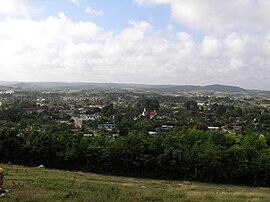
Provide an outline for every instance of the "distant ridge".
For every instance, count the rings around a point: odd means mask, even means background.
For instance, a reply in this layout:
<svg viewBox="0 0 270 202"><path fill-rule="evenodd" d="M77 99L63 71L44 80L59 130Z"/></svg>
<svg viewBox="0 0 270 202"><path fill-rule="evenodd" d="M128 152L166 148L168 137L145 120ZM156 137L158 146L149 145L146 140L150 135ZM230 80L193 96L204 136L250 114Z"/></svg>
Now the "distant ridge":
<svg viewBox="0 0 270 202"><path fill-rule="evenodd" d="M209 85L202 88L205 88L205 90L210 90L224 92L241 92L246 91L248 90L239 87L233 86L223 85L216 84L212 85Z"/></svg>
<svg viewBox="0 0 270 202"><path fill-rule="evenodd" d="M0 85L5 86L12 87L16 89L27 90L52 90L85 89L85 90L92 89L145 89L162 91L181 92L204 91L215 91L231 93L244 92L249 91L245 89L235 86L224 85L216 84L203 86L189 85L160 85L138 84L132 84L110 83L76 83L54 82L1 82L0 80Z"/></svg>

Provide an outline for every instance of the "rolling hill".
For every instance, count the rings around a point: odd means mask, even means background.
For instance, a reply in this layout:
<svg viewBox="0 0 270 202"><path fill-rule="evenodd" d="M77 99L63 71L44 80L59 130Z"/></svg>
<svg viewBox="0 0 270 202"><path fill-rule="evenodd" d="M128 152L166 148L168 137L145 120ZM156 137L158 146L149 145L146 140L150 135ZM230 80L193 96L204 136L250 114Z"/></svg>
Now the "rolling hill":
<svg viewBox="0 0 270 202"><path fill-rule="evenodd" d="M249 90L234 86L222 85L217 84L204 86L188 85L158 85L136 84L132 84L110 83L76 83L54 82L28 82L6 83L1 83L0 81L0 85L12 87L17 89L30 90L52 90L75 89L83 89L87 90L92 89L141 89L170 92L181 92L204 91L213 91L226 92L228 93L245 92Z"/></svg>

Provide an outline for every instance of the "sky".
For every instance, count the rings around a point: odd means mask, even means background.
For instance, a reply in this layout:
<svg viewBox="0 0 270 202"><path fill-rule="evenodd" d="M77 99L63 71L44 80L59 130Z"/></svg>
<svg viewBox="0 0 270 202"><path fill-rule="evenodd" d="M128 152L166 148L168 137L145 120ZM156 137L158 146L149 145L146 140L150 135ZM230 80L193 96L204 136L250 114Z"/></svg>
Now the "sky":
<svg viewBox="0 0 270 202"><path fill-rule="evenodd" d="M45 81L78 82L121 83L157 84L196 85L218 84L233 85L251 89L257 89L270 90L270 0L228 0L224 1L210 0L45 0L0 0L0 81Z"/></svg>

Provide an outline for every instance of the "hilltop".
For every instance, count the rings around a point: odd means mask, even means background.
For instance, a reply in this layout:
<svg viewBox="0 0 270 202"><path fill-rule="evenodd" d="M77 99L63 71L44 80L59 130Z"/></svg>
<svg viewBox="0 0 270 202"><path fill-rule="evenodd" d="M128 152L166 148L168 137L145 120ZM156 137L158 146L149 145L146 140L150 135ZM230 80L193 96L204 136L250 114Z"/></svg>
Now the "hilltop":
<svg viewBox="0 0 270 202"><path fill-rule="evenodd" d="M200 183L187 181L172 181L132 178L101 175L90 173L64 171L49 169L30 168L18 166L11 166L5 165L6 171L6 176L5 187L11 191L3 197L1 197L1 201L199 201L233 201L237 202L246 201L270 201L269 188L258 188L213 184Z"/></svg>
<svg viewBox="0 0 270 202"><path fill-rule="evenodd" d="M172 92L182 92L203 91L216 91L230 93L245 92L249 90L235 86L223 85L216 84L212 85L201 86L191 85L160 85L138 84L133 84L111 83L79 83L57 82L0 82L0 85L11 87L16 89L33 90L43 90L47 89L54 90L59 89L57 90L64 89L87 89L85 90L94 89L126 89L149 90L167 91Z"/></svg>

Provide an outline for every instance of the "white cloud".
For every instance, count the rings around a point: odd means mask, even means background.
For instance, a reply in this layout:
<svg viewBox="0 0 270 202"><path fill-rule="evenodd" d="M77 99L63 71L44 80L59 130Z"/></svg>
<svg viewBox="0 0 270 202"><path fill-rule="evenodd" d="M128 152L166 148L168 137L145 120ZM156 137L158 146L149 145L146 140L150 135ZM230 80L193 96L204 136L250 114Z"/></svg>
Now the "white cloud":
<svg viewBox="0 0 270 202"><path fill-rule="evenodd" d="M67 0L70 1L71 3L78 4L79 4L81 0Z"/></svg>
<svg viewBox="0 0 270 202"><path fill-rule="evenodd" d="M29 1L27 0L0 0L0 5L1 3L0 10L0 14L2 14L10 16L27 16L33 12L33 10L29 4Z"/></svg>
<svg viewBox="0 0 270 202"><path fill-rule="evenodd" d="M145 5L154 4L169 4L171 7L171 14L174 20L175 20L181 24L190 28L197 29L204 32L214 34L226 34L232 31L259 32L269 30L270 22L268 19L270 18L270 1L266 0L228 0L224 1L210 0L164 0L135 0L140 5L147 4Z"/></svg>
<svg viewBox="0 0 270 202"><path fill-rule="evenodd" d="M220 56L218 55L222 54L221 49L222 49L222 45L220 41L219 40L215 38L210 36L206 36L203 40L202 45L202 54L206 56L207 57L215 57L213 58Z"/></svg>
<svg viewBox="0 0 270 202"><path fill-rule="evenodd" d="M187 32L176 32L172 29L167 29L168 35L173 37L166 38L163 33L156 31L150 23L143 21L129 21L129 27L114 33L107 31L92 22L75 22L66 17L64 13L60 13L56 16L52 16L42 21L36 21L28 19L8 18L0 22L0 80L56 81L116 82L141 83L186 84L200 84L219 83L239 85L244 87L263 88L269 87L270 63L270 34L250 35L248 33L232 32L223 37L207 34L200 43Z"/></svg>
<svg viewBox="0 0 270 202"><path fill-rule="evenodd" d="M178 54L176 61L180 62L179 66L185 66L189 70L183 70L185 75L189 75L188 71L192 72L189 79L190 83L195 83L196 79L202 83L223 83L254 87L268 88L269 83L266 79L270 72L269 66L270 61L265 58L270 57L270 23L269 19L270 1L266 0L228 0L224 1L206 0L135 0L138 5L167 4L171 6L171 16L173 20L189 30L195 30L202 35L202 42L191 43L190 37L187 33L177 34L177 38L185 41L186 45L178 49L185 50L186 56L183 62Z"/></svg>
<svg viewBox="0 0 270 202"><path fill-rule="evenodd" d="M87 8L86 6L85 13L86 13L96 16L102 16L104 13L104 11L100 9L98 10L96 10L92 8L89 6Z"/></svg>

